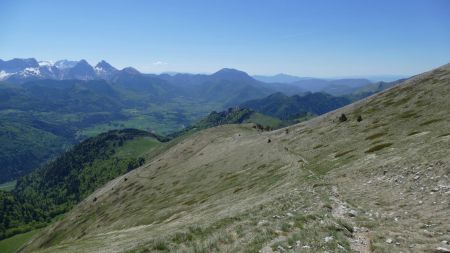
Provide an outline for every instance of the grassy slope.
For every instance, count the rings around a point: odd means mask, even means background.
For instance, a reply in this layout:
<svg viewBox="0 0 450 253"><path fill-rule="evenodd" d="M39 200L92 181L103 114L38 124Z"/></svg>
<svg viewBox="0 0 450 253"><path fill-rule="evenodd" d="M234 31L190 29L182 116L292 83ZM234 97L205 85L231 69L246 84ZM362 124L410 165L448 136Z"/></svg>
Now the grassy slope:
<svg viewBox="0 0 450 253"><path fill-rule="evenodd" d="M10 238L3 240L0 241L0 252L5 253L13 253L15 252L25 243L34 235L40 231L40 228L36 230L30 231L26 233L16 235Z"/></svg>
<svg viewBox="0 0 450 253"><path fill-rule="evenodd" d="M280 245L286 249L304 252L349 250L353 248L383 252L403 251L408 252L432 251L443 240L448 240L449 211L445 191L449 190L450 163L448 151L450 147L450 124L448 116L450 105L450 66L447 65L430 73L426 73L382 93L346 107L297 125L271 132L259 132L249 126L222 126L202 131L180 141L142 167L112 181L88 197L60 221L46 229L31 241L23 251L62 252L197 252L255 252L262 249L269 253L268 247L275 249ZM346 214L346 209L354 209L358 214L351 219ZM344 123L337 120L342 112L350 119ZM359 238L367 239L367 246L358 243ZM363 118L362 123L355 120L360 114ZM384 243L390 237L395 243Z"/></svg>
<svg viewBox="0 0 450 253"><path fill-rule="evenodd" d="M141 137L143 138L138 138L127 142L116 152L115 156L119 158L132 157L138 157L145 156L148 152L157 147L157 146L163 144L154 138L150 137Z"/></svg>
<svg viewBox="0 0 450 253"><path fill-rule="evenodd" d="M91 165L86 165L80 174L86 176L86 178L95 178L95 180L102 180L102 177L108 176L108 173L99 174L98 168L103 168L106 170L110 169L110 173L114 173L111 168L117 167L117 160L125 160L133 158L144 157L151 157L151 152L164 144L154 138L149 136L137 137L131 140L127 140L122 146L115 148L115 152L112 156L107 159L98 159L93 161ZM0 241L4 247L16 247L15 244L17 244L17 240L8 238ZM15 186L16 182L9 182L0 186L0 187L5 187L5 189L11 189ZM14 236L16 238L25 238L30 233L25 233L20 235ZM21 240L22 244L26 241L22 241ZM2 188L0 188L0 190L5 190ZM23 235L24 237L20 236Z"/></svg>
<svg viewBox="0 0 450 253"><path fill-rule="evenodd" d="M256 113L251 114L251 116L244 122L255 123L259 124L263 126L268 126L274 129L278 128L284 125L285 125L289 124L284 122L283 121L276 118L272 117L259 113L255 112Z"/></svg>

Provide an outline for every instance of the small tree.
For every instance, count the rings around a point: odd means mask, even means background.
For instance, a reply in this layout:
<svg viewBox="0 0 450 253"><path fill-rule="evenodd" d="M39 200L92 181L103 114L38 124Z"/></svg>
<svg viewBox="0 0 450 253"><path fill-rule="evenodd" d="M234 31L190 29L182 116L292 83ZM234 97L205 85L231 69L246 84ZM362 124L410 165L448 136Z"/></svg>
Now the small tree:
<svg viewBox="0 0 450 253"><path fill-rule="evenodd" d="M347 118L345 114L341 114L340 118L339 116L339 121L342 122L348 121L347 120Z"/></svg>

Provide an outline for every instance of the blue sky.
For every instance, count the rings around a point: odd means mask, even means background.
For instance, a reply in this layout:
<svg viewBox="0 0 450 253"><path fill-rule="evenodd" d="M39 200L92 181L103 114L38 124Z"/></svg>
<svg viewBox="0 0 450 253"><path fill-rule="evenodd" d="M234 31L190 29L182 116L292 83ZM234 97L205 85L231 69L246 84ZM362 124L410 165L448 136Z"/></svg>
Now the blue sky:
<svg viewBox="0 0 450 253"><path fill-rule="evenodd" d="M84 59L93 64L103 59L118 67L133 66L144 72L156 72L171 71L205 73L213 72L224 67L237 68L253 74L275 74L280 72L297 75L322 77L380 75L385 74L416 74L449 62L450 58L450 1L444 0L376 0L309 1L293 0L224 0L184 1L180 0L140 1L136 0L118 1L83 0L71 1L29 0L1 0L0 5L0 58L5 60L16 57L34 57L39 60Z"/></svg>

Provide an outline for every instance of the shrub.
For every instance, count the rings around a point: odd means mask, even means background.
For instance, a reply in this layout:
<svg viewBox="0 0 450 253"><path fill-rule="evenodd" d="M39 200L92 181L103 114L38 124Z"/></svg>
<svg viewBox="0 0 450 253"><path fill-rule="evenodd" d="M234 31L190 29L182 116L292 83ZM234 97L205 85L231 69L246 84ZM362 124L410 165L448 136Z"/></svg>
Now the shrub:
<svg viewBox="0 0 450 253"><path fill-rule="evenodd" d="M372 140L383 136L387 134L384 132L378 132L380 133L376 133L369 136L364 139L366 140Z"/></svg>
<svg viewBox="0 0 450 253"><path fill-rule="evenodd" d="M408 134L406 135L409 136L410 136L420 133L420 131L414 131Z"/></svg>
<svg viewBox="0 0 450 253"><path fill-rule="evenodd" d="M345 114L341 114L340 118L339 116L339 121L342 122L348 121L347 120L347 118Z"/></svg>
<svg viewBox="0 0 450 253"><path fill-rule="evenodd" d="M344 151L340 153L335 154L335 156L333 157L337 158L345 155L352 152L353 151L355 150L353 149L345 151Z"/></svg>
<svg viewBox="0 0 450 253"><path fill-rule="evenodd" d="M420 122L420 126L424 126L428 125L432 123L438 122L444 120L442 119L431 119L433 120L428 120L428 121L421 123Z"/></svg>
<svg viewBox="0 0 450 253"><path fill-rule="evenodd" d="M284 232L288 232L290 231L290 227L291 227L288 223L284 222L281 224L281 230Z"/></svg>
<svg viewBox="0 0 450 253"><path fill-rule="evenodd" d="M383 149L392 145L392 143L385 143L381 144L374 146L369 149L364 152L366 153L370 153Z"/></svg>
<svg viewBox="0 0 450 253"><path fill-rule="evenodd" d="M161 250L164 251L168 250L168 246L165 241L164 241L160 239L154 242L154 246L153 248L157 250Z"/></svg>

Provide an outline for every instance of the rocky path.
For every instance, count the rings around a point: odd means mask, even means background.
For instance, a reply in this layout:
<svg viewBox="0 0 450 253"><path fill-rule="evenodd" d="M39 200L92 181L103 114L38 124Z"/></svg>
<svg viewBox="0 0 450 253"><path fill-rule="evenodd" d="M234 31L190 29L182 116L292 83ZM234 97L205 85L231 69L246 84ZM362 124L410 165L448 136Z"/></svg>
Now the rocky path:
<svg viewBox="0 0 450 253"><path fill-rule="evenodd" d="M339 193L336 186L332 186L332 197L333 203L332 214L334 218L341 219L346 221L350 223L353 227L352 238L349 239L350 246L354 251L362 253L370 253L370 246L369 229L362 227L357 227L354 223L349 217L353 217L357 215L356 211L348 209L348 204L340 198Z"/></svg>

